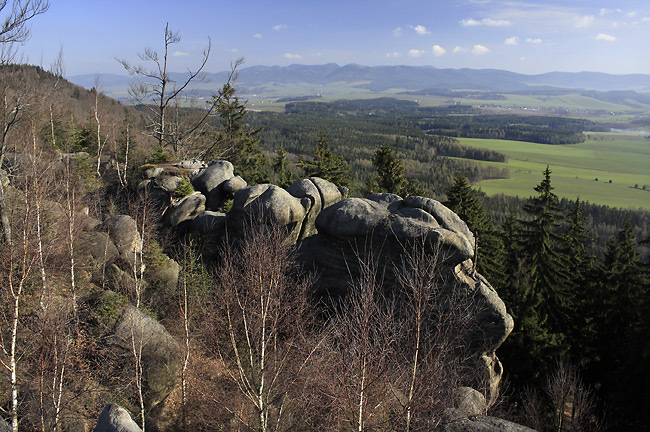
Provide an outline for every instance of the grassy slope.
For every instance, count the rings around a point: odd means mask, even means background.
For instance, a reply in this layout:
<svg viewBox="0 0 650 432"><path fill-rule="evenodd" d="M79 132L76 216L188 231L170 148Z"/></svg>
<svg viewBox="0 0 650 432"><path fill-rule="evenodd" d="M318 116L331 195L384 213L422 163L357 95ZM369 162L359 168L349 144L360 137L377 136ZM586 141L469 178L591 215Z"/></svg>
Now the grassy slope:
<svg viewBox="0 0 650 432"><path fill-rule="evenodd" d="M574 145L556 146L501 140L460 139L462 143L472 146L491 149L505 153L510 157L507 163L490 163L501 168L506 167L510 170L511 178L504 180L489 180L481 182L477 185L489 195L501 193L528 198L533 192L533 188L541 179L543 170L548 163L552 171L552 182L558 196L573 199L578 196L584 201L601 204L606 204L613 207L650 209L650 141L643 136L606 133L590 133L590 138L585 143ZM646 185L646 191L642 190L642 185ZM638 189L633 188L635 184L639 185Z"/></svg>

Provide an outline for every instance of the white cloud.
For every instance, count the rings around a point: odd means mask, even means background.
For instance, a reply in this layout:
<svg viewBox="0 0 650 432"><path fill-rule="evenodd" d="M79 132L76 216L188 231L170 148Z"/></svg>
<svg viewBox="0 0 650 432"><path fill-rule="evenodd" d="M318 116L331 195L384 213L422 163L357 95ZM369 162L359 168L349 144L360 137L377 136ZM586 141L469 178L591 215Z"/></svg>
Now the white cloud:
<svg viewBox="0 0 650 432"><path fill-rule="evenodd" d="M603 33L599 33L596 37L595 39L600 41L613 42L617 40L617 39L615 36Z"/></svg>
<svg viewBox="0 0 650 432"><path fill-rule="evenodd" d="M464 19L460 21L460 24L464 26L480 26L482 23L480 21L470 18L468 19Z"/></svg>
<svg viewBox="0 0 650 432"><path fill-rule="evenodd" d="M511 46L515 46L518 45L519 41L519 39L516 35L505 40L504 44L507 45Z"/></svg>
<svg viewBox="0 0 650 432"><path fill-rule="evenodd" d="M172 54L174 57L189 56L190 56L190 54L185 52L180 51L176 51Z"/></svg>
<svg viewBox="0 0 650 432"><path fill-rule="evenodd" d="M507 19L503 19L483 18L482 20L478 20L471 18L460 20L460 24L464 26L481 26L483 25L493 27L503 27L512 25L511 21Z"/></svg>
<svg viewBox="0 0 650 432"><path fill-rule="evenodd" d="M237 48L232 48L230 49L224 49L224 53L225 52L235 53L239 51Z"/></svg>
<svg viewBox="0 0 650 432"><path fill-rule="evenodd" d="M273 25L273 30L278 31L286 30L287 26L286 24L279 24L274 26Z"/></svg>
<svg viewBox="0 0 650 432"><path fill-rule="evenodd" d="M538 38L526 38L526 42L528 43L535 44L540 44L544 41L542 39Z"/></svg>
<svg viewBox="0 0 650 432"><path fill-rule="evenodd" d="M401 57L401 53L400 53L396 51L394 52L390 52L386 54L386 57L389 58L396 58Z"/></svg>
<svg viewBox="0 0 650 432"><path fill-rule="evenodd" d="M401 36L402 28L400 27L398 27L393 30L393 36L397 37Z"/></svg>
<svg viewBox="0 0 650 432"><path fill-rule="evenodd" d="M421 25L416 25L418 26L410 26L415 32L421 35L423 35L430 34L431 32L427 30L425 26Z"/></svg>
<svg viewBox="0 0 650 432"><path fill-rule="evenodd" d="M630 18L634 18L637 14L637 12L636 11L632 11L625 14Z"/></svg>
<svg viewBox="0 0 650 432"><path fill-rule="evenodd" d="M524 62L525 61L528 59L524 56L523 55L520 59L520 61Z"/></svg>
<svg viewBox="0 0 650 432"><path fill-rule="evenodd" d="M591 15L585 15L587 16L577 17L575 18L574 23L575 27L580 28L585 28L591 26L595 21L595 16Z"/></svg>
<svg viewBox="0 0 650 432"><path fill-rule="evenodd" d="M432 49L435 56L441 56L445 54L446 53L446 49L443 47L439 45L434 45Z"/></svg>
<svg viewBox="0 0 650 432"><path fill-rule="evenodd" d="M264 37L259 33L257 33L253 35L253 38L257 39L261 39Z"/></svg>
<svg viewBox="0 0 650 432"><path fill-rule="evenodd" d="M508 26L512 25L512 22L506 19L500 19L484 18L481 22L487 26L498 27L500 27Z"/></svg>
<svg viewBox="0 0 650 432"><path fill-rule="evenodd" d="M425 52L424 50L412 49L410 51L409 49L408 55L412 57L421 57Z"/></svg>
<svg viewBox="0 0 650 432"><path fill-rule="evenodd" d="M313 57L320 57L324 54L322 52L319 52L311 54Z"/></svg>
<svg viewBox="0 0 650 432"><path fill-rule="evenodd" d="M640 20L644 23L650 23L650 17L645 17Z"/></svg>
<svg viewBox="0 0 650 432"><path fill-rule="evenodd" d="M601 8L599 12L599 16L604 16L610 14L617 13L621 13L624 12L620 9L611 9Z"/></svg>
<svg viewBox="0 0 650 432"><path fill-rule="evenodd" d="M468 49L460 46L456 46L453 50L453 53L463 53L468 51Z"/></svg>
<svg viewBox="0 0 650 432"><path fill-rule="evenodd" d="M483 55L491 51L490 50L488 47L487 47L483 45L477 44L478 45L474 45L472 49L472 53L476 55Z"/></svg>
<svg viewBox="0 0 650 432"><path fill-rule="evenodd" d="M281 56L287 59L296 60L298 60L302 58L303 57L299 54L293 53L285 53Z"/></svg>

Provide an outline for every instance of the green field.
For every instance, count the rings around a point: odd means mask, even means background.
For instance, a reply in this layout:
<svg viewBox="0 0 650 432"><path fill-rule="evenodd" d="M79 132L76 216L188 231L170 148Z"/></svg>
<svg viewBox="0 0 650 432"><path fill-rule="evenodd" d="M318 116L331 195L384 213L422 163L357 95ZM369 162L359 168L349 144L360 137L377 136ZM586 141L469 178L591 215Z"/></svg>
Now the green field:
<svg viewBox="0 0 650 432"><path fill-rule="evenodd" d="M481 181L477 186L489 195L502 194L523 197L534 195L533 189L541 180L543 171L548 164L552 172L552 183L558 196L573 199L579 196L581 200L613 207L650 209L650 139L640 135L613 133L588 133L589 139L584 143L573 145L561 145L555 146L515 141L460 138L460 142L473 147L486 148L501 152L509 156L508 163L481 162L510 170L510 179Z"/></svg>

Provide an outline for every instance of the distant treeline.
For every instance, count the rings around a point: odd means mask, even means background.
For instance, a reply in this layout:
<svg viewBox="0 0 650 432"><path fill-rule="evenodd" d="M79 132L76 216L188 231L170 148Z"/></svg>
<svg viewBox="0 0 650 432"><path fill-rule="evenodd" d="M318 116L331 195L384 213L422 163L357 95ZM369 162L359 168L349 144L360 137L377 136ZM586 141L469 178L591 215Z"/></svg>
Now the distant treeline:
<svg viewBox="0 0 650 432"><path fill-rule="evenodd" d="M329 103L319 102L298 102L289 104L285 107L286 113L299 114L374 116L381 117L383 121L395 120L411 127L415 126L428 134L455 137L513 140L555 145L562 144L573 144L583 142L587 139L582 132L593 128L594 123L588 120L551 116L495 115L481 115L478 109L464 105L448 105L437 107L420 107L416 102L387 98L378 99L339 101Z"/></svg>
<svg viewBox="0 0 650 432"><path fill-rule="evenodd" d="M276 100L276 102L281 103L293 102L306 101L313 99L318 99L322 98L322 95L307 95L303 96L297 96L280 98Z"/></svg>
<svg viewBox="0 0 650 432"><path fill-rule="evenodd" d="M417 91L403 92L398 94L415 95L421 95L440 96L454 98L460 98L480 100L506 100L507 98L502 94L496 92L480 91L473 91L451 90L435 88L426 89Z"/></svg>
<svg viewBox="0 0 650 432"><path fill-rule="evenodd" d="M506 158L504 154L489 150L472 148L461 144L454 138L427 134L419 128L414 120L397 113L400 105L412 109L418 105L408 101L400 101L395 105L392 99L357 102L353 101L343 101L332 104L307 102L287 104L287 113L251 112L247 118L252 128L263 128L261 134L261 146L271 153L284 149L290 158L299 159L309 158L314 154L320 135L324 135L331 149L345 159L350 165L353 177L352 192L360 194L367 178L375 173L371 162L375 151L385 144L389 144L397 150L399 158L404 161L407 178L418 180L426 191L433 196L442 195L451 184L456 173L463 172L473 182L485 179L506 178L510 175L507 170L479 165L476 160L504 162ZM369 108L381 113L369 115ZM391 110L396 114L386 114Z"/></svg>

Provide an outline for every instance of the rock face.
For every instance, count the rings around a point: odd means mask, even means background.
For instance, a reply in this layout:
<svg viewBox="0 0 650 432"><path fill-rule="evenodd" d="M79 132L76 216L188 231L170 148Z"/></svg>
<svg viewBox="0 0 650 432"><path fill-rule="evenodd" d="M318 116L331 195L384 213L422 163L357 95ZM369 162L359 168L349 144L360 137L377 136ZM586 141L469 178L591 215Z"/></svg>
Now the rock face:
<svg viewBox="0 0 650 432"><path fill-rule="evenodd" d="M177 373L182 354L182 350L176 341L159 322L129 304L124 310L122 317L116 326L111 339L115 346L129 353L134 343L138 348L142 343L142 356L145 376L147 400L145 401L149 409L154 409L166 398L176 385L177 381Z"/></svg>
<svg viewBox="0 0 650 432"><path fill-rule="evenodd" d="M105 407L102 412L93 431L94 432L142 432L141 428L134 422L129 414L125 409L114 403L108 403Z"/></svg>
<svg viewBox="0 0 650 432"><path fill-rule="evenodd" d="M223 183L234 177L234 167L229 161L214 161L205 168L203 168L194 175L190 177L192 184L196 190L204 194L206 198L206 207L211 210L217 209L222 203L226 195Z"/></svg>
<svg viewBox="0 0 650 432"><path fill-rule="evenodd" d="M474 417L464 417L451 422L442 427L441 430L445 432L534 432L534 430L524 426L509 421L494 417L484 416L478 416Z"/></svg>
<svg viewBox="0 0 650 432"><path fill-rule="evenodd" d="M132 264L136 261L136 256L142 253L142 240L135 220L129 216L125 215L119 215L111 218L106 221L101 228L102 231L107 231L111 239L119 253L120 257Z"/></svg>
<svg viewBox="0 0 650 432"><path fill-rule="evenodd" d="M261 184L239 190L235 195L233 206L228 218L234 231L241 233L245 228L246 224L256 221L261 221L287 227L291 241L298 241L302 227L302 223L311 205L310 199L305 198L301 199L293 196L285 190L277 186L268 184Z"/></svg>
<svg viewBox="0 0 650 432"><path fill-rule="evenodd" d="M194 193L175 201L166 209L163 217L166 223L171 226L175 226L186 220L191 220L201 213L205 211L206 207L206 197L199 192L194 192Z"/></svg>

